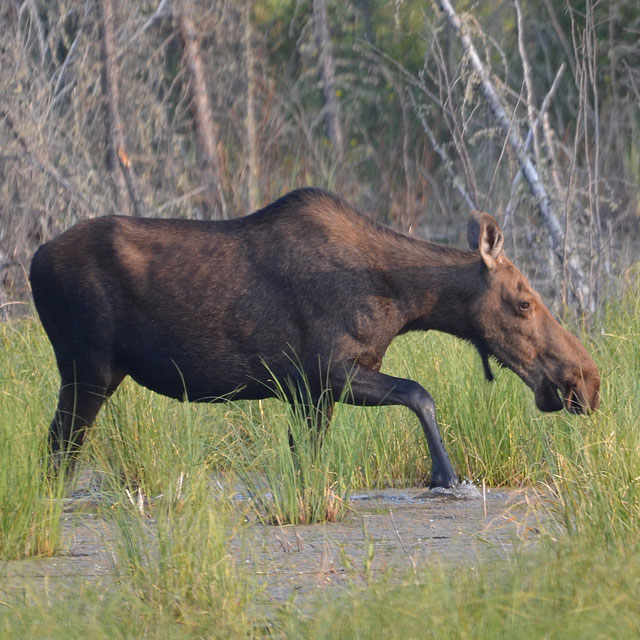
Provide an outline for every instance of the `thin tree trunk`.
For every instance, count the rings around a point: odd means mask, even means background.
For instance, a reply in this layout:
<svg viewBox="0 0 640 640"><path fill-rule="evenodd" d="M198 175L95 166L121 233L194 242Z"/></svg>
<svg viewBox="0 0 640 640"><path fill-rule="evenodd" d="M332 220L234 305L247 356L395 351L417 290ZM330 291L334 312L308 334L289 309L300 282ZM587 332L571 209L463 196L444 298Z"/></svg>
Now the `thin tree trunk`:
<svg viewBox="0 0 640 640"><path fill-rule="evenodd" d="M107 117L107 166L113 178L114 194L118 210L130 212L129 202L135 216L143 215L143 206L132 165L126 151L124 128L119 109L119 87L118 74L115 51L114 20L111 0L100 0L98 4L99 9L102 47L102 86L106 101Z"/></svg>
<svg viewBox="0 0 640 640"><path fill-rule="evenodd" d="M560 23L554 8L552 0L544 0L544 3L547 9L551 23L564 51L573 75L575 76L576 66L576 58L572 49L566 37L563 29Z"/></svg>
<svg viewBox="0 0 640 640"><path fill-rule="evenodd" d="M260 206L260 194L259 181L260 171L258 149L258 140L256 116L256 104L255 100L257 81L256 77L253 26L250 6L248 4L245 15L245 60L247 79L246 129L247 138L248 178L248 198L249 210L254 211Z"/></svg>
<svg viewBox="0 0 640 640"><path fill-rule="evenodd" d="M404 209L406 217L407 228L410 229L414 226L415 204L415 188L413 176L413 168L410 156L409 108L407 102L407 96L403 87L396 80L394 76L385 65L381 65L380 70L385 79L393 88L397 96L400 103L403 127L402 155L405 180L405 205Z"/></svg>
<svg viewBox="0 0 640 640"><path fill-rule="evenodd" d="M336 92L335 69L335 60L333 54L328 25L328 16L325 0L313 0L312 4L314 32L319 52L319 64L325 102L325 125L328 136L339 158L343 158L344 150L343 135L340 120L340 112Z"/></svg>
<svg viewBox="0 0 640 640"><path fill-rule="evenodd" d="M52 180L75 197L85 212L90 212L93 208L91 202L73 185L71 181L61 174L59 170L45 157L40 153L36 145L30 144L20 133L11 115L2 108L0 108L0 121L4 122L7 128L17 142L24 151L28 159L46 175Z"/></svg>
<svg viewBox="0 0 640 640"><path fill-rule="evenodd" d="M541 164L540 148L538 134L538 122L535 111L535 97L532 72L528 59L525 42L524 26L524 22L521 5L519 0L513 0L517 17L518 45L519 52L523 68L523 72L527 96L527 108L534 156L537 166L541 168Z"/></svg>
<svg viewBox="0 0 640 640"><path fill-rule="evenodd" d="M193 22L191 1L179 12L179 26L183 47L183 60L192 95L191 103L200 171L206 187L204 209L205 218L227 218L227 209L222 189L216 130L209 96L206 83L204 70L197 33Z"/></svg>
<svg viewBox="0 0 640 640"><path fill-rule="evenodd" d="M500 99L495 90L488 73L477 52L469 34L462 24L449 0L439 0L439 5L447 17L449 23L460 39L473 68L479 76L482 93L500 126L503 130L520 166L522 172L529 185L530 190L537 202L541 218L548 232L554 254L561 265L565 260L570 269L570 277L574 291L583 305L587 298L583 272L574 255L566 253L567 245L562 227L554 211L546 189L535 166L528 155L518 132L511 124Z"/></svg>
<svg viewBox="0 0 640 640"><path fill-rule="evenodd" d="M548 119L548 115L547 111L551 101L565 68L565 62L562 62L553 82L551 87L545 96L539 110L538 114L527 135L524 145L525 151L529 149L532 139L534 127L541 123L543 128L546 149L551 161L551 173L554 180L554 184L558 198L563 191L559 182L557 162L552 137L552 131ZM503 223L506 226L513 212L516 201L514 197L516 189L522 178L522 172L520 169L516 174L511 184L510 195L506 208Z"/></svg>

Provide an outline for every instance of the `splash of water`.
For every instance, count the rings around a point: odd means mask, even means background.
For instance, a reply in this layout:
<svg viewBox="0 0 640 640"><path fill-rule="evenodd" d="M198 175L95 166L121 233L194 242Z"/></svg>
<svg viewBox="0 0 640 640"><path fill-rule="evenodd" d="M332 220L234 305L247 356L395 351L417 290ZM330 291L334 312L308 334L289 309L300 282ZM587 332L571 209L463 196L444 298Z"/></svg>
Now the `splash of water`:
<svg viewBox="0 0 640 640"><path fill-rule="evenodd" d="M353 493L350 497L350 501L372 501L402 503L422 503L431 500L474 500L482 498L482 490L471 482L467 481L463 481L462 483L452 488L443 488L437 487L427 491L411 490L390 490Z"/></svg>
<svg viewBox="0 0 640 640"><path fill-rule="evenodd" d="M482 491L473 483L466 480L456 486L451 488L435 487L424 493L416 497L416 500L425 500L437 498L441 499L464 500L469 500L480 499L482 496Z"/></svg>

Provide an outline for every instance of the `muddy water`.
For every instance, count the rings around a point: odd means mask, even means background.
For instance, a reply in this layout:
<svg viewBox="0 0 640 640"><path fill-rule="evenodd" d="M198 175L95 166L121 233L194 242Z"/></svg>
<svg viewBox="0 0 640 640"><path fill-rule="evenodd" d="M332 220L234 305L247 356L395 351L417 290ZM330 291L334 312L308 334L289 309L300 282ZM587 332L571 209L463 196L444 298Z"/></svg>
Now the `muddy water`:
<svg viewBox="0 0 640 640"><path fill-rule="evenodd" d="M303 601L319 588L332 588L382 575L400 576L429 563L457 564L474 564L481 558L505 558L524 540L534 544L538 534L538 524L533 510L542 500L531 491L507 489L483 489L468 485L454 491L428 491L424 489L409 489L359 492L351 498L349 515L342 522L300 526L267 526L249 523L232 543L237 559L263 583L271 600L282 602L292 597ZM0 592L42 592L53 597L68 589L74 592L84 581L103 582L110 580L115 562L115 531L98 514L96 497L85 496L68 499L65 509L64 536L66 551L55 557L0 564Z"/></svg>
<svg viewBox="0 0 640 640"><path fill-rule="evenodd" d="M535 543L539 531L534 509L540 499L531 492L510 489L484 490L471 486L459 492L433 492L417 489L374 491L357 493L351 500L352 512L340 523L306 526L256 527L256 538L261 544L260 562L269 593L277 600L283 600L294 594L303 597L319 587L331 587L366 580L377 575L403 576L430 563L441 563L447 565L474 564L481 558L507 558L516 545Z"/></svg>

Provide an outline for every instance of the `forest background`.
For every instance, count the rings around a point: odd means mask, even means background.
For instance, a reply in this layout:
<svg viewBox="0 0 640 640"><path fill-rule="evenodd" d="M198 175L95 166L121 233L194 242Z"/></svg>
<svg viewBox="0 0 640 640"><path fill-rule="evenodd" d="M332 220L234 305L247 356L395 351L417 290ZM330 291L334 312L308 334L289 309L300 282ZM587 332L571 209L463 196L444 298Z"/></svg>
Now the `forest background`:
<svg viewBox="0 0 640 640"><path fill-rule="evenodd" d="M107 214L219 219L243 215L300 186L313 185L334 190L358 208L394 228L442 242L464 245L464 225L471 207L492 212L507 231L507 251L551 302L571 302L586 311L595 310L604 293L613 291L638 255L640 231L640 10L636 0L504 0L436 2L425 0L216 0L4 0L0 5L0 314L28 311L27 266L36 247L82 219Z"/></svg>

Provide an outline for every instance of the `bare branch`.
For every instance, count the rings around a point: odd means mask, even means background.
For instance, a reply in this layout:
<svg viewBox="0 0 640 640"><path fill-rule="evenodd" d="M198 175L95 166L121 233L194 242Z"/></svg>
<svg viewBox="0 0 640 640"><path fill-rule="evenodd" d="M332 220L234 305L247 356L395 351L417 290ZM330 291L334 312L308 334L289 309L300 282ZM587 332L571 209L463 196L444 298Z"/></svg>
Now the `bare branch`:
<svg viewBox="0 0 640 640"><path fill-rule="evenodd" d="M409 95L414 109L433 148L441 159L444 167L449 175L453 186L460 194L470 209L475 209L476 205L473 199L466 190L465 181L456 174L453 164L446 151L438 142L431 128L428 123L422 106L418 104L412 91L408 90Z"/></svg>
<svg viewBox="0 0 640 640"><path fill-rule="evenodd" d="M552 25L565 52L571 68L572 74L575 75L576 63L574 53L569 45L568 41L559 21L551 0L544 0Z"/></svg>
<svg viewBox="0 0 640 640"><path fill-rule="evenodd" d="M28 142L19 132L12 118L8 112L0 107L0 118L3 118L6 125L15 139L25 152L32 162L59 185L71 194L81 202L88 211L92 209L91 203L45 158L35 149Z"/></svg>
<svg viewBox="0 0 640 640"><path fill-rule="evenodd" d="M143 206L136 183L132 165L126 151L124 128L119 109L119 84L117 66L115 56L114 20L111 0L100 0L98 5L101 19L102 51L102 67L103 89L107 103L107 128L108 166L113 175L115 194L119 208L125 209L128 195L134 214L138 216L143 215Z"/></svg>
<svg viewBox="0 0 640 640"><path fill-rule="evenodd" d="M584 275L576 258L568 252L568 247L563 229L554 211L547 192L538 172L527 153L516 127L510 127L510 122L501 101L494 88L486 68L480 59L467 29L463 25L452 6L449 0L439 0L440 6L446 15L450 24L460 39L472 65L480 79L480 88L497 120L504 132L515 155L522 172L529 185L530 190L538 204L540 215L549 235L553 251L560 264L567 264L570 269L570 278L574 289L582 304L586 299L584 287Z"/></svg>
<svg viewBox="0 0 640 640"><path fill-rule="evenodd" d="M60 93L62 86L65 81L66 72L68 67L75 58L76 50L85 29L88 10L88 6L85 6L85 18L82 22L71 45L68 50L63 62L53 75L52 73L51 83L57 76L57 80L53 92L53 103L55 104L57 98Z"/></svg>
<svg viewBox="0 0 640 640"><path fill-rule="evenodd" d="M246 125L247 147L248 193L249 210L253 211L258 208L260 201L259 177L260 173L258 149L258 131L256 109L256 93L257 83L255 65L255 53L254 32L250 5L247 5L244 16L245 24L244 42L245 46L245 64L247 77L246 100Z"/></svg>
<svg viewBox="0 0 640 640"><path fill-rule="evenodd" d="M31 17L31 18L35 24L39 43L41 60L41 64L44 66L46 59L48 48L43 26L39 16L38 9L34 1L35 0L27 0Z"/></svg>
<svg viewBox="0 0 640 640"><path fill-rule="evenodd" d="M159 4L156 10L145 22L131 37L128 41L125 47L123 47L123 51L133 44L137 39L162 20L166 18L171 18L173 14L171 9L170 2L172 0L160 0Z"/></svg>
<svg viewBox="0 0 640 640"><path fill-rule="evenodd" d="M200 50L198 39L192 16L192 3L188 2L179 15L180 32L184 51L183 58L189 79L192 97L191 104L193 115L200 168L204 180L207 187L206 212L209 217L227 217L227 208L221 184L220 162L217 149L216 128L211 107Z"/></svg>
<svg viewBox="0 0 640 640"><path fill-rule="evenodd" d="M161 0L155 12L149 18L141 28L134 36L132 39L154 26L157 22L166 17L170 17L172 13L169 5L171 0Z"/></svg>
<svg viewBox="0 0 640 640"><path fill-rule="evenodd" d="M527 154L522 141L516 129L510 126L510 119L507 115L501 101L494 88L488 73L476 50L471 38L458 17L449 0L439 0L440 6L445 13L450 24L461 40L473 67L480 79L480 87L493 113L508 139L517 159L522 171L530 186L532 193L538 202L541 215L547 227L555 250L559 253L564 240L561 225L551 207L548 195L536 169Z"/></svg>
<svg viewBox="0 0 640 640"><path fill-rule="evenodd" d="M540 150L537 132L537 125L540 119L535 117L535 96L533 86L533 81L531 68L529 63L524 40L524 28L522 12L520 0L513 0L517 16L518 46L520 56L523 68L524 82L526 87L527 97L527 105L530 127L530 133L533 144L534 156L537 166L541 166Z"/></svg>
<svg viewBox="0 0 640 640"><path fill-rule="evenodd" d="M533 130L542 121L545 133L545 139L547 143L548 151L552 155L553 149L549 127L545 125L545 117L552 98L557 88L560 79L563 74L566 67L564 61L560 67L549 90L545 96L535 121L531 125L524 144L526 150L529 148L532 140ZM504 218L503 225L506 226L515 206L514 196L517 187L523 176L522 171L518 170L511 183L510 198L507 204ZM555 160L553 164L555 167Z"/></svg>
<svg viewBox="0 0 640 640"><path fill-rule="evenodd" d="M327 134L339 158L344 156L344 145L342 129L340 122L340 113L336 93L335 70L335 61L332 50L328 22L327 10L325 0L312 0L313 20L314 31L319 52L319 62L325 102L325 119Z"/></svg>

